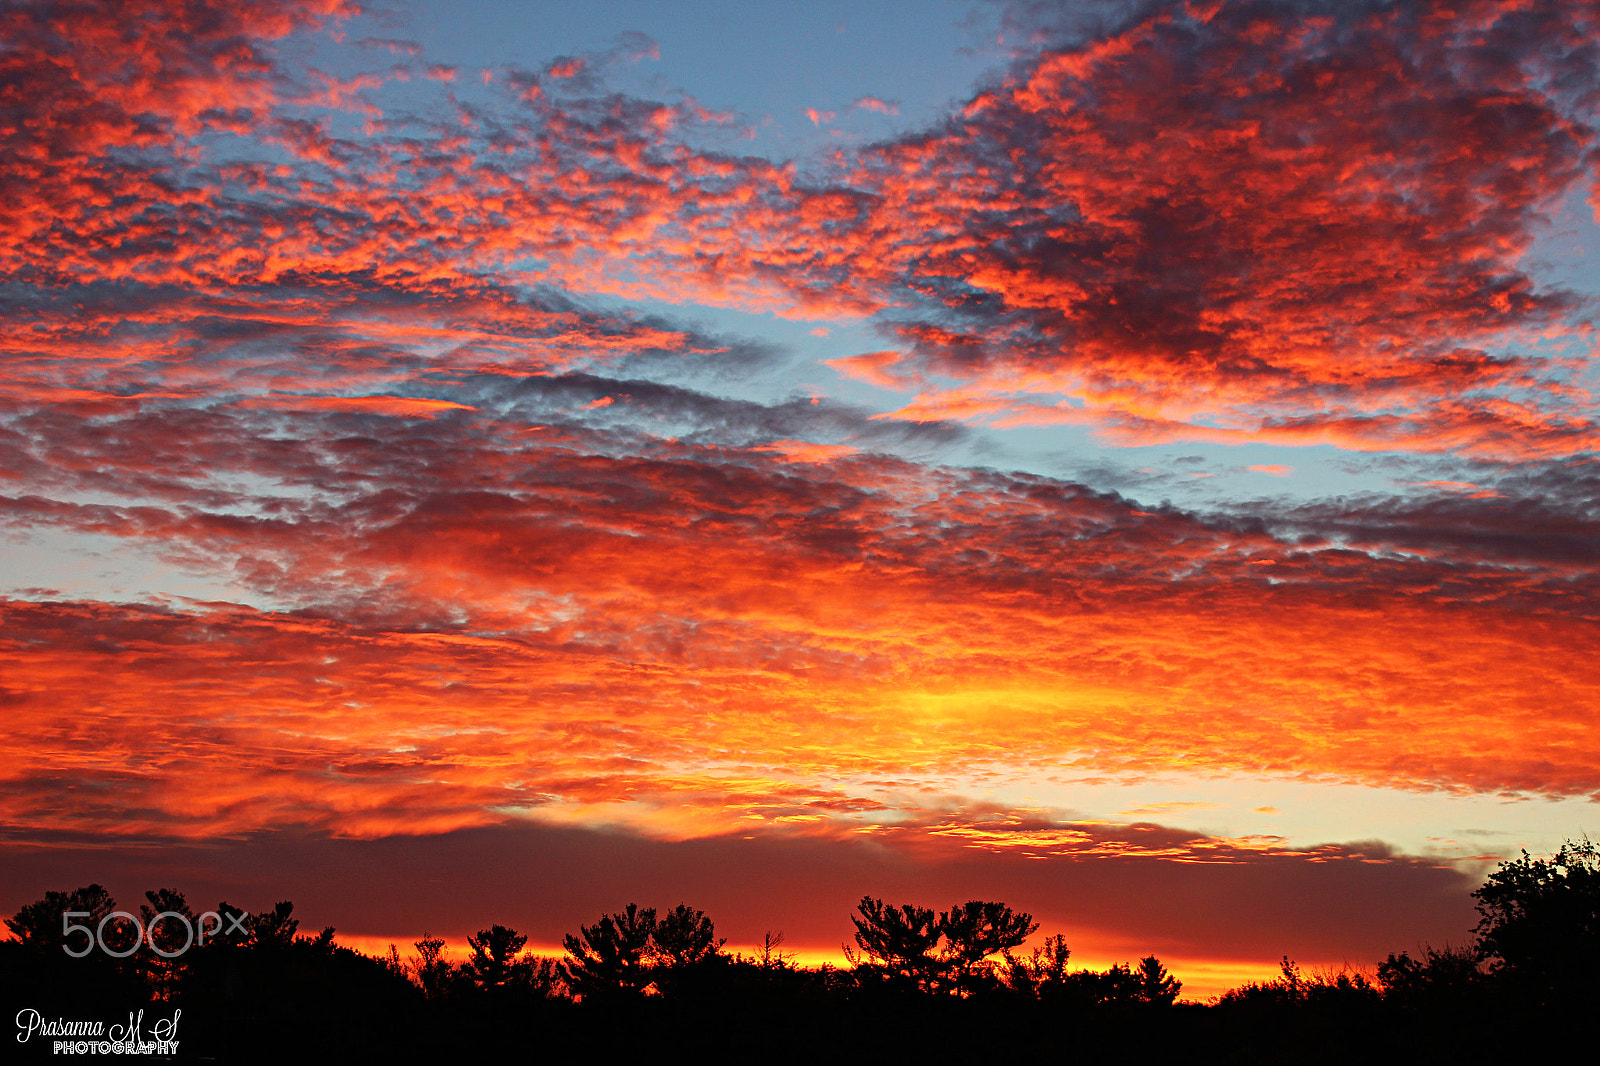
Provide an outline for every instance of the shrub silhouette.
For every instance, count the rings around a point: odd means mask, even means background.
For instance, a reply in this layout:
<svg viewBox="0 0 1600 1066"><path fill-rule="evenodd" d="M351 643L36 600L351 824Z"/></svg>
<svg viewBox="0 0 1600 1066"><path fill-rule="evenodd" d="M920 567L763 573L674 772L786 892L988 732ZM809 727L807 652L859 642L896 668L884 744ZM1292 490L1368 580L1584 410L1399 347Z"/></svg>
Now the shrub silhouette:
<svg viewBox="0 0 1600 1066"><path fill-rule="evenodd" d="M1378 1000L1381 994L1364 973L1347 968L1305 975L1296 962L1284 956L1281 962L1281 977L1272 981L1247 983L1222 995L1218 1001L1223 1005L1254 1003L1341 1005L1368 1005Z"/></svg>
<svg viewBox="0 0 1600 1066"><path fill-rule="evenodd" d="M1391 953L1376 969L1385 997L1394 1003L1407 1006L1419 1006L1436 1003L1451 1004L1484 986L1484 975L1477 947L1453 948L1447 945L1442 950L1424 945L1420 958L1414 958L1407 952Z"/></svg>

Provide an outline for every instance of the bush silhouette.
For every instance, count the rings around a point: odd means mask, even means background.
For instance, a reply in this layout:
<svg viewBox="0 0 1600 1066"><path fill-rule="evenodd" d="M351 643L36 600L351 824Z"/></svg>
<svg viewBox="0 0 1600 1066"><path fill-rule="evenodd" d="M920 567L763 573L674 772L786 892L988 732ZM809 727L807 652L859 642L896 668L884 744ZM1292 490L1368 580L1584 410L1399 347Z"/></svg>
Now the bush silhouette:
<svg viewBox="0 0 1600 1066"><path fill-rule="evenodd" d="M1420 1006L1432 1004L1452 1004L1483 986L1485 976L1476 947L1454 948L1447 945L1442 949L1424 946L1420 958L1413 958L1408 952L1392 953L1376 968L1386 998L1397 1004L1408 1006Z"/></svg>

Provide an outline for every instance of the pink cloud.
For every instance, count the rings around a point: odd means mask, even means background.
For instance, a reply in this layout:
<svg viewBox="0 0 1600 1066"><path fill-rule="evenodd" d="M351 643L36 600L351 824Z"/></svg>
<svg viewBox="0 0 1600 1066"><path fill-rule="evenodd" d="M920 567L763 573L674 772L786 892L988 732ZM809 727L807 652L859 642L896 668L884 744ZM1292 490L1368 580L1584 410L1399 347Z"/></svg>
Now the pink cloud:
<svg viewBox="0 0 1600 1066"><path fill-rule="evenodd" d="M864 96L855 100L851 106L856 109L873 111L888 115L899 115L899 109L898 104L885 101L873 96Z"/></svg>

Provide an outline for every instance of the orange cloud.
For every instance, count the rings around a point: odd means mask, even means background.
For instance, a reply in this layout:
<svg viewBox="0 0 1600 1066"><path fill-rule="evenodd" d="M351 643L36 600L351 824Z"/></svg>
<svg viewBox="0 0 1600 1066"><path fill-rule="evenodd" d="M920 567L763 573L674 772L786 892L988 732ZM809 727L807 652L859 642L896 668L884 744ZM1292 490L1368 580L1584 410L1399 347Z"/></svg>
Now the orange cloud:
<svg viewBox="0 0 1600 1066"><path fill-rule="evenodd" d="M912 380L902 374L896 374L887 369L901 362L901 354L894 351L879 351L824 361L843 374L882 388L898 390L908 387Z"/></svg>
<svg viewBox="0 0 1600 1066"><path fill-rule="evenodd" d="M778 453L786 462L827 462L839 457L854 454L858 449L850 445L822 444L792 440L779 440L766 445L756 446L755 451Z"/></svg>
<svg viewBox="0 0 1600 1066"><path fill-rule="evenodd" d="M1404 511L1286 513L1281 540L1256 522L1210 523L1044 479L942 470L786 442L749 452L668 444L658 454L613 458L591 450L607 438L568 430L539 445L522 433L492 433L461 420L394 419L239 451L236 432L214 414L165 421L187 460L152 450L108 479L101 465L123 432L102 422L91 437L58 436L55 476L88 486L133 485L152 502L117 506L11 496L0 510L11 525L117 536L199 572L224 572L301 613L7 603L4 685L12 713L8 823L212 834L297 822L353 836L497 821L512 812L559 822L618 822L673 839L743 826L871 824L921 787L960 792L978 774L1287 774L1405 788L1581 795L1600 791L1600 766L1582 709L1596 692L1592 533L1508 500L1447 497ZM250 500L206 485L216 460L309 495ZM151 733L139 746L84 747L62 728L73 707L92 708L101 728ZM139 799L101 807L96 780ZM1344 546L1295 545L1296 530L1318 531ZM227 775L211 785L199 768L226 753Z"/></svg>
<svg viewBox="0 0 1600 1066"><path fill-rule="evenodd" d="M388 396L339 397L335 396L261 396L238 401L237 406L279 409L367 412L385 415L430 418L451 410L475 410L471 406L442 400Z"/></svg>

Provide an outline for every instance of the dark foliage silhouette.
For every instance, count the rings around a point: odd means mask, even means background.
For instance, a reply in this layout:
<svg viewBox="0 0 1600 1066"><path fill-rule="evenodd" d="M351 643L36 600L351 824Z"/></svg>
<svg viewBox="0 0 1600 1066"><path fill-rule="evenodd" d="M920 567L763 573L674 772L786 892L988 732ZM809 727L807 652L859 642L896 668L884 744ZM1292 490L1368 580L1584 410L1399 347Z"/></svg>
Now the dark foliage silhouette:
<svg viewBox="0 0 1600 1066"><path fill-rule="evenodd" d="M579 998L631 997L642 994L650 982L649 953L656 924L656 911L652 908L641 909L631 902L622 912L603 916L595 925L581 926L577 935L567 934L563 942L569 956L562 969L568 985Z"/></svg>
<svg viewBox="0 0 1600 1066"><path fill-rule="evenodd" d="M292 917L293 905L291 901L279 901L272 910L253 915L249 923L250 935L249 946L271 950L283 948L294 942L299 926L298 920ZM331 940L331 929L325 931Z"/></svg>
<svg viewBox="0 0 1600 1066"><path fill-rule="evenodd" d="M301 936L289 901L253 915L224 903L201 915L180 892L164 888L147 892L136 918L116 916L116 901L98 884L67 892L53 892L21 909L6 923L18 939L0 944L0 988L6 1003L54 1016L118 1020L143 1011L154 1017L183 1019L176 1036L186 1057L198 1047L210 1058L225 1052L226 1061L257 1062L355 1055L358 1047L380 1056L403 1051L403 1043L388 1026L351 1025L352 1019L401 1019L422 996L413 984L378 961L336 945L332 927L315 936ZM94 930L99 941L90 950L89 935L78 929L63 937L64 922Z"/></svg>
<svg viewBox="0 0 1600 1066"><path fill-rule="evenodd" d="M1504 862L1474 894L1481 919L1477 927L1479 954L1493 974L1518 993L1541 1003L1593 1002L1600 991L1600 846L1586 839L1581 842L1567 841L1550 859L1531 858L1525 850L1519 859Z"/></svg>
<svg viewBox="0 0 1600 1066"><path fill-rule="evenodd" d="M1172 976L1154 955L1141 958L1139 965L1133 972L1133 995L1137 1002L1158 1006L1169 1006L1175 1003L1183 983Z"/></svg>
<svg viewBox="0 0 1600 1066"><path fill-rule="evenodd" d="M850 917L856 929L855 942L866 961L863 969L893 981L924 989L932 987L943 967L933 952L942 935L939 915L933 910L907 904L896 907L865 895L858 905L858 914Z"/></svg>
<svg viewBox="0 0 1600 1066"><path fill-rule="evenodd" d="M498 989L525 983L529 967L526 961L518 958L528 938L507 927L496 924L468 938L468 945L472 952L468 967L472 980L481 988Z"/></svg>
<svg viewBox="0 0 1600 1066"><path fill-rule="evenodd" d="M1070 975L1067 966L1071 954L1064 935L1056 934L1048 937L1025 958L1015 958L1008 952L1005 957L1005 980L1008 987L1014 991L1034 998L1049 998L1058 996L1068 987Z"/></svg>
<svg viewBox="0 0 1600 1066"><path fill-rule="evenodd" d="M628 998L704 987L710 970L727 961L720 951L725 941L716 937L713 922L701 911L681 903L657 917L657 910L630 903L623 911L604 916L597 922L563 938L568 957L559 970L567 986L579 1000Z"/></svg>
<svg viewBox="0 0 1600 1066"><path fill-rule="evenodd" d="M183 894L169 889L146 891L146 902L139 907L142 927L146 930L150 951L140 953L145 978L157 1000L168 1000L173 997L184 974L184 956L195 946L198 936L199 918L190 907Z"/></svg>
<svg viewBox="0 0 1600 1066"><path fill-rule="evenodd" d="M1222 1004L1261 1002L1286 1004L1305 1003L1367 1003L1380 999L1381 992L1364 973L1347 967L1336 971L1305 975L1297 963L1285 956L1281 962L1281 977L1272 981L1248 983L1221 996Z"/></svg>
<svg viewBox="0 0 1600 1066"><path fill-rule="evenodd" d="M442 938L437 938L425 933L422 939L415 942L414 946L418 954L411 959L410 968L420 989L427 998L435 1000L443 999L451 994L457 970L441 956L447 942Z"/></svg>
<svg viewBox="0 0 1600 1066"><path fill-rule="evenodd" d="M67 891L47 891L42 899L23 906L5 922L16 940L0 944L0 957L5 963L4 988L27 992L26 1005L34 1008L79 1003L99 1007L142 1002L148 998L145 980L146 967L139 951L130 951L133 934L130 922L110 916L118 909L115 899L98 883ZM94 937L99 937L116 955L97 949Z"/></svg>
<svg viewBox="0 0 1600 1066"><path fill-rule="evenodd" d="M1285 956L1278 979L1242 984L1208 1005L1177 1002L1182 986L1154 954L1103 970L1073 969L1066 937L1055 933L1027 946L1040 925L1002 902L969 900L943 912L864 896L856 909L850 968L796 966L771 932L753 957L727 954L710 916L684 903L664 911L630 905L564 937L565 960L537 957L518 930L496 923L465 938L465 954L452 961L444 938L424 934L407 961L392 945L386 959L368 958L338 945L332 927L306 936L288 900L254 913L223 903L204 913L172 888L148 891L136 917L145 939L133 942L134 921L101 885L49 892L6 920L14 939L0 941L0 991L12 1002L67 1016L125 1017L130 1009L183 1014L185 1051L227 1062L346 1061L438 1062L526 1056L530 1038L548 1055L589 1060L639 1056L778 1061L945 1061L985 1056L1060 1058L1069 1045L1078 1055L1244 1062L1448 1061L1470 1055L1512 1056L1529 1023L1540 1024L1559 1048L1579 1005L1594 997L1600 849L1584 840L1545 858L1523 857L1503 864L1477 892L1480 937L1473 946L1390 953L1374 979L1356 969L1306 971Z"/></svg>
<svg viewBox="0 0 1600 1066"><path fill-rule="evenodd" d="M938 929L945 939L944 960L957 990L966 993L997 985L998 977L990 958L1021 946L1039 927L1031 915L1014 911L1005 904L997 902L969 901L948 910L939 920Z"/></svg>
<svg viewBox="0 0 1600 1066"><path fill-rule="evenodd" d="M702 964L715 955L725 942L716 938L712 921L701 912L682 903L659 917L652 933L654 956L660 964L673 968L684 968Z"/></svg>
<svg viewBox="0 0 1600 1066"><path fill-rule="evenodd" d="M25 947L39 951L66 946L72 956L82 954L86 946L82 933L75 934L78 938L69 944L62 916L71 913L85 916L71 923L96 930L116 908L115 901L100 884L92 884L69 892L47 891L43 899L26 905L6 921L6 925Z"/></svg>
<svg viewBox="0 0 1600 1066"><path fill-rule="evenodd" d="M1391 953L1377 968L1378 978L1383 987L1385 997L1398 1004L1417 1006L1433 1004L1452 1004L1475 995L1484 985L1485 972L1477 948L1453 948L1447 945L1440 950L1426 945L1415 959L1407 952Z"/></svg>

